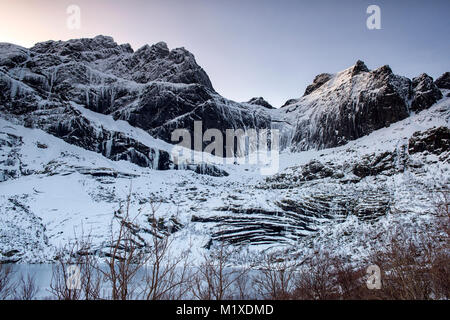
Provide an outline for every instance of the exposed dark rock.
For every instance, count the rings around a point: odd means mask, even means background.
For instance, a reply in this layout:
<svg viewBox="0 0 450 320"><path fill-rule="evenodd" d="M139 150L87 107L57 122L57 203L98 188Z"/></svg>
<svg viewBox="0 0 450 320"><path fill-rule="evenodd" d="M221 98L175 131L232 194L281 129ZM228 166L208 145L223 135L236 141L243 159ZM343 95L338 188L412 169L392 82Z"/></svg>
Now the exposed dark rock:
<svg viewBox="0 0 450 320"><path fill-rule="evenodd" d="M166 43L160 42L151 46L145 45L134 53L129 44L119 45L110 37L102 36L98 36L91 39L75 39L67 41L49 41L37 44L29 50L33 53L37 53L45 56L50 55L55 55L61 57L68 62L90 63L94 63L101 71L106 72L125 79L133 80L139 83L146 83L157 80L166 82L190 84L195 83L203 85L213 90L213 88L209 78L202 68L198 66L193 55L183 48L169 50ZM102 59L104 63L99 63ZM47 60L51 57L45 57Z"/></svg>
<svg viewBox="0 0 450 320"><path fill-rule="evenodd" d="M207 175L217 177L222 177L229 176L229 174L225 171L213 165L205 163L202 163L198 164L190 164L186 166L182 167L188 170L193 171L199 174L203 175ZM174 167L175 169L179 169L179 168L176 164Z"/></svg>
<svg viewBox="0 0 450 320"><path fill-rule="evenodd" d="M297 102L299 100L297 99L290 99L286 101L281 108L283 108L287 106L291 105Z"/></svg>
<svg viewBox="0 0 450 320"><path fill-rule="evenodd" d="M274 243L278 244L291 241L297 242L301 238L316 231L319 221L343 221L348 215L353 215L362 220L375 220L391 211L391 195L383 188L371 187L369 186L356 190L351 186L347 186L337 183L324 193L316 191L313 195L306 193L294 199L281 199L276 204L278 208L272 211L254 207L232 206L217 208L218 214L205 217L193 215L191 221L198 223L215 223L215 231L212 238L215 241L224 241L233 245L252 244L269 244Z"/></svg>
<svg viewBox="0 0 450 320"><path fill-rule="evenodd" d="M2 254L4 255L2 256L9 258L10 258L20 253L20 251L18 250L11 250Z"/></svg>
<svg viewBox="0 0 450 320"><path fill-rule="evenodd" d="M207 175L211 176L220 177L228 176L229 174L225 171L216 167L216 166L204 164L197 164L193 170L193 171L199 174Z"/></svg>
<svg viewBox="0 0 450 320"><path fill-rule="evenodd" d="M385 152L380 154L372 154L364 157L354 165L353 169L353 173L358 177L363 178L369 176L375 176L379 174L390 175L394 174L396 172L395 161L397 156L390 152Z"/></svg>
<svg viewBox="0 0 450 320"><path fill-rule="evenodd" d="M450 72L445 72L444 74L437 79L436 79L435 83L438 88L445 89L449 89L450 91Z"/></svg>
<svg viewBox="0 0 450 320"><path fill-rule="evenodd" d="M327 73L323 73L315 77L312 84L307 87L305 91L304 96L308 95L324 84L331 79L331 75ZM289 103L289 102L293 100L289 100L285 105Z"/></svg>
<svg viewBox="0 0 450 320"><path fill-rule="evenodd" d="M425 152L428 152L433 154L440 155L445 152L449 153L450 149L450 129L447 127L437 127L421 132L417 132L413 134L409 141L409 147L408 149L410 154Z"/></svg>
<svg viewBox="0 0 450 320"><path fill-rule="evenodd" d="M49 41L37 44L29 50L11 45L1 45L0 53L4 51L11 52L12 56L7 59L0 55L3 62L0 72L0 107L6 108L11 115L24 116L28 126L41 127L39 121L33 120L35 112L44 113L43 109L65 108L65 104L70 101L96 112L112 116L116 119L128 121L131 125L142 128L154 136L170 143L173 130L180 128L193 131L194 121L203 121L203 131L214 128L221 130L225 134L226 129L258 128L270 128L270 118L267 107L256 104L254 106L244 105L227 100L215 93L208 77L202 68L196 64L194 56L183 48L175 49L170 51L165 43L161 42L151 46L145 46L134 52L129 45L117 45L111 37L98 36L92 39L77 39L66 41ZM65 139L70 143L74 143L78 134L87 133L87 126L80 119L71 119L71 123L67 125L67 117L63 117L63 122L56 119L55 123L65 122L50 132L58 136L66 136L74 126L73 139ZM140 165L144 162L131 155ZM92 145L91 141L87 141L86 145Z"/></svg>
<svg viewBox="0 0 450 320"><path fill-rule="evenodd" d="M184 226L184 225L179 222L176 218L172 217L167 221L166 221L161 218L157 222L156 221L158 230L159 230L167 234L173 234L181 230ZM154 223L153 218L148 220L150 221L148 222Z"/></svg>
<svg viewBox="0 0 450 320"><path fill-rule="evenodd" d="M333 176L334 171L333 169L326 166L320 162L316 160L314 160L304 166L302 172L302 176L303 180L313 180L320 179Z"/></svg>
<svg viewBox="0 0 450 320"><path fill-rule="evenodd" d="M248 103L253 105L257 105L262 106L268 109L275 109L271 104L267 102L264 98L260 97L255 97L251 99L246 103Z"/></svg>
<svg viewBox="0 0 450 320"><path fill-rule="evenodd" d="M363 61L359 60L358 60L352 70L352 76L354 76L361 73L362 72L369 72L369 70Z"/></svg>
<svg viewBox="0 0 450 320"><path fill-rule="evenodd" d="M431 77L426 74L423 74L418 77L414 78L412 82L412 85L414 92L413 100L411 106L411 111L421 111L428 108L434 104L443 97L441 92L434 82L432 77Z"/></svg>
<svg viewBox="0 0 450 320"><path fill-rule="evenodd" d="M20 176L28 174L25 168L21 165L20 157L17 151L23 143L22 138L18 136L6 133L0 132L0 154L2 155L0 158L0 182L7 181L7 180L19 178Z"/></svg>

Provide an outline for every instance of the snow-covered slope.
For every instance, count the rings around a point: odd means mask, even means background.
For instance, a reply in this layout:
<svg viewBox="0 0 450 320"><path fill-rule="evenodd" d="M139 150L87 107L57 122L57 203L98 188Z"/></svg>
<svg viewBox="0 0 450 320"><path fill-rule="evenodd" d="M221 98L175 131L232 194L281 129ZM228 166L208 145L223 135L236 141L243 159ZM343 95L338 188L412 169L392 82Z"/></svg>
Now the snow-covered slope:
<svg viewBox="0 0 450 320"><path fill-rule="evenodd" d="M163 42L134 51L127 45L118 45L111 38L100 36L93 39L41 43L30 49L8 44L0 44L0 261L23 262L52 261L58 248L81 234L91 234L96 252L100 256L108 245L110 228L131 192L131 215L138 215L139 233L144 239L148 236L152 204L157 204L156 217L162 230L170 233L176 249L183 250L189 247L195 257L220 242L257 252L276 248L300 255L319 246L361 259L366 249L381 240L390 223L396 221L424 233L433 208L430 192L449 185L450 97L448 72L435 82L425 74L412 80L396 75L386 66L371 71L361 62L335 75L323 74L318 76L300 99L291 100L282 109L274 109L262 98L255 98L246 103L238 103L225 99L215 92L206 74L195 62L194 57L184 49L169 50ZM196 153L204 162L179 165L173 161L170 133L177 128L192 129L195 120L203 120L203 130L210 128L226 129L273 128L280 130L282 148L279 172L269 177L261 176L259 166L248 164L228 164L214 156Z"/></svg>
<svg viewBox="0 0 450 320"><path fill-rule="evenodd" d="M431 108L339 148L296 153L286 152L281 154L281 170L279 174L266 178L260 175L258 167L249 165L228 165L220 168L230 173L228 177L214 177L197 174L191 171L159 171L141 167L126 161L113 161L99 154L67 143L38 129L31 129L0 119L1 168L4 181L0 183L0 212L1 226L0 245L3 261L39 262L52 260L56 248L83 232L92 235L99 252L107 244L110 224L132 188L132 213L143 212L139 219L144 237L150 211L150 201L160 204L157 214L168 225L176 225L172 236L176 247L185 249L187 242L197 254L219 239L257 251L272 248L290 248L298 253L322 242L331 248L362 254L368 231L358 238L359 230L382 228L389 219L426 220L433 207L429 199L428 189L449 184L449 145L450 99L446 98ZM438 141L447 141L445 147L417 151L411 138L415 132L423 132L421 139L435 136ZM440 136L429 128L444 128ZM356 236L349 238L348 232Z"/></svg>

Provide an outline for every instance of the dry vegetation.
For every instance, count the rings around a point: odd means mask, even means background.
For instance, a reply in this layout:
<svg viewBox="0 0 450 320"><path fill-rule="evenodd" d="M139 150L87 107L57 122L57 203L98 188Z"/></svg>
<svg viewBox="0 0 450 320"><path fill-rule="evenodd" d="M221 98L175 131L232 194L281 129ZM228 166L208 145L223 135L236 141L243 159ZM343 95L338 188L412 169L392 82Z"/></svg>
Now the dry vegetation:
<svg viewBox="0 0 450 320"><path fill-rule="evenodd" d="M54 265L50 292L55 299L66 300L97 300L102 299L123 300L134 299L157 300L173 300L190 298L202 300L247 299L305 300L343 299L406 299L410 300L449 299L450 293L449 225L448 192L441 192L436 196L435 231L413 237L400 227L394 228L388 242L371 255L365 266L355 266L348 261L329 252L319 250L312 256L296 262L281 259L273 254L268 254L251 263L247 256L238 254L222 243L210 250L198 267L192 267L188 252L178 255L172 255L170 235L159 229L155 216L158 207L153 204L150 232L152 240L146 241L138 235L139 228L129 213L130 199L128 199L124 213L116 215L114 221L119 224L115 232L111 226L110 250L99 259L89 237L81 236L79 240L60 251L58 263ZM32 275L15 280L12 266L0 264L0 299L32 300L38 290ZM368 290L366 283L367 277L366 266L376 264L382 271L382 287L378 290ZM69 266L77 266L80 272L79 290L69 288L67 284L71 277ZM243 266L237 268L233 267L235 261L240 261Z"/></svg>

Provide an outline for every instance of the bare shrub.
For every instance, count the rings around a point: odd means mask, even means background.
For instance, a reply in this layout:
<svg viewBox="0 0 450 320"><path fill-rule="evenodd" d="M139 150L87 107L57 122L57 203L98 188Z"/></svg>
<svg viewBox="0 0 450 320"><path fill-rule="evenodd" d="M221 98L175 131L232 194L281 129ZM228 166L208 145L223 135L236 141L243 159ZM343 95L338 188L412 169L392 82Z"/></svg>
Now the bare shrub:
<svg viewBox="0 0 450 320"><path fill-rule="evenodd" d="M203 261L197 269L194 278L192 293L194 297L200 300L229 300L236 298L236 294L241 298L245 298L245 290L248 279L249 267L242 263L239 266L233 266L233 257L241 262L246 260L242 257L235 258L240 254L237 251L226 247L223 240L218 248L211 249L209 253L205 253L203 257Z"/></svg>
<svg viewBox="0 0 450 320"><path fill-rule="evenodd" d="M366 272L362 267L354 266L341 257L336 256L332 258L331 262L332 264L332 272L330 277L333 284L334 298L338 299L349 300L368 299L372 298L371 293L367 287L365 279Z"/></svg>
<svg viewBox="0 0 450 320"><path fill-rule="evenodd" d="M92 242L90 236L84 237L83 235L73 243L59 250L57 257L57 263L52 266L52 278L50 286L50 292L57 300L97 300L101 299L102 280L102 275L97 258L92 251L93 249ZM79 289L68 285L74 275L69 274L70 267L79 269Z"/></svg>
<svg viewBox="0 0 450 320"><path fill-rule="evenodd" d="M175 300L182 299L189 290L190 280L189 256L187 251L182 252L179 256L174 256L171 251L172 241L168 232L161 233L158 227L155 215L158 208L152 202L151 207L152 212L151 237L150 243L146 246L150 248L146 260L146 265L144 269L143 285L141 294L142 298L148 300Z"/></svg>
<svg viewBox="0 0 450 320"><path fill-rule="evenodd" d="M38 286L36 285L35 276L28 273L26 276L22 275L19 281L16 292L15 293L15 299L18 300L34 300L39 290Z"/></svg>
<svg viewBox="0 0 450 320"><path fill-rule="evenodd" d="M384 299L419 300L438 299L448 299L450 295L450 268L449 223L450 219L449 210L449 192L447 188L432 191L430 197L435 207L434 215L430 225L427 230L414 234L400 225L393 227L389 241L379 250L373 253L373 261L383 270L382 290L376 291L376 297Z"/></svg>
<svg viewBox="0 0 450 320"><path fill-rule="evenodd" d="M125 300L136 299L138 294L136 291L137 287L135 279L138 273L146 263L149 260L144 251L145 247L145 242L138 234L139 228L136 222L138 215L131 219L130 214L131 191L128 196L125 210L122 216L115 214L115 217L119 223L119 228L116 233L113 229L113 223L111 226L110 249L104 260L106 266L105 270L100 269L105 281L111 286L111 291L108 298L114 300Z"/></svg>
<svg viewBox="0 0 450 320"><path fill-rule="evenodd" d="M330 254L327 252L319 252L316 253L302 264L302 269L297 277L296 286L294 294L297 299L315 300L336 299L336 288L332 280L333 265Z"/></svg>
<svg viewBox="0 0 450 320"><path fill-rule="evenodd" d="M378 265L383 272L381 290L369 290L366 285L365 268L323 250L318 250L300 263L281 258L275 254L267 254L257 261L252 278L247 257L240 255L238 251L222 242L204 255L202 263L196 268L191 268L188 251L175 256L171 250L172 242L170 234L156 218L157 207L151 203L150 228L143 230L137 222L137 217L130 218L130 195L124 212L115 214L113 221L120 224L114 232L112 224L109 250L104 258L105 268L100 267L89 239L77 241L72 246L61 251L60 257L53 271L51 291L58 299L76 300L81 299L109 299L118 300L141 299L151 300L184 299L189 295L199 300L214 300L258 298L279 300L288 299L326 300L335 299L406 299L410 300L437 299L448 299L450 295L450 267L448 234L449 228L448 193L438 193L434 229L413 236L401 226L391 226L392 237L377 250L372 253L368 262ZM0 298L12 297L16 287L11 280L12 271L0 264ZM68 279L67 268L70 264L79 267L81 275L81 290L72 290L67 287ZM22 280L18 296L31 300L35 294L35 283L30 278ZM107 295L100 293L105 284L111 290ZM141 235L143 231L151 236L148 241Z"/></svg>
<svg viewBox="0 0 450 320"><path fill-rule="evenodd" d="M142 230L137 221L140 211L133 219L130 215L131 191L124 208L115 213L111 225L109 244L109 250L104 255L103 259L97 257L97 252L93 248L91 238L83 236L59 251L57 262L53 267L53 271L50 291L57 299L66 300L95 300L102 299L121 300L144 299L149 300L172 299L181 299L189 291L190 271L187 251L177 256L172 255L171 250L172 241L168 232L161 232L159 225L155 218L155 214L158 208L151 202L152 213L150 229ZM70 266L76 266L80 272L80 284L79 289L73 289L68 286L71 276L68 272ZM138 234L142 231L149 233L151 237L148 241Z"/></svg>
<svg viewBox="0 0 450 320"><path fill-rule="evenodd" d="M111 231L111 245L105 261L106 269L102 271L105 280L111 288L111 293L108 298L115 300L143 299L148 300L155 300L182 299L189 290L190 274L188 251L184 251L178 256L173 255L171 250L172 242L169 231L160 229L160 222L156 218L156 213L159 208L155 203L151 202L150 228L144 231L150 234L150 240L146 240L138 234L141 229L136 222L139 214L132 218L130 216L130 196L128 196L125 212L121 215L115 215L120 224L117 232Z"/></svg>
<svg viewBox="0 0 450 320"><path fill-rule="evenodd" d="M373 261L383 270L382 285L382 289L377 294L382 298L392 299L421 300L426 299L430 296L431 292L430 282L428 278L429 275L426 269L429 262L425 260L417 245L410 241L406 243L402 240L392 239L385 251L377 252Z"/></svg>
<svg viewBox="0 0 450 320"><path fill-rule="evenodd" d="M294 286L298 264L290 261L277 258L275 254L265 254L259 263L257 274L253 278L253 285L256 292L262 299L283 300L290 299L291 297Z"/></svg>
<svg viewBox="0 0 450 320"><path fill-rule="evenodd" d="M434 235L426 234L421 235L416 239L405 237L400 230L390 242L388 246L375 253L373 260L384 271L382 285L382 289L375 294L380 298L387 299L412 300L448 299L450 295L449 287L450 279L450 259L448 251L448 244L443 246L438 243Z"/></svg>
<svg viewBox="0 0 450 320"><path fill-rule="evenodd" d="M433 299L450 299L450 260L448 250L446 251L442 250L435 255L430 268L431 279L433 291Z"/></svg>

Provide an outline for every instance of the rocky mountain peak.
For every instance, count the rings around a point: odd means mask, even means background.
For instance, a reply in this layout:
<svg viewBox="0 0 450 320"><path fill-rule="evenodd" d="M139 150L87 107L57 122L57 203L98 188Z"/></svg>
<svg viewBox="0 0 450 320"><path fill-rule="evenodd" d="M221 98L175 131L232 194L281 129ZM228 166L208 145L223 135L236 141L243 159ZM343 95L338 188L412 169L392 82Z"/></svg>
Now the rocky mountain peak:
<svg viewBox="0 0 450 320"><path fill-rule="evenodd" d="M394 75L390 67L386 65L372 71L360 60L355 65L347 69L332 75L327 73L321 74L314 79L314 83L307 88L305 95L291 106L282 109L289 113L293 112L297 120L292 139L293 148L297 150L307 150L313 148L322 149L342 145L405 118L408 116L408 101L411 97L411 81L404 77Z"/></svg>
<svg viewBox="0 0 450 320"><path fill-rule="evenodd" d="M412 79L412 87L414 91L414 98L411 105L411 110L416 111L420 111L428 108L439 100L443 97L441 92L434 82L432 77L424 73L417 77Z"/></svg>
<svg viewBox="0 0 450 320"><path fill-rule="evenodd" d="M360 60L359 59L353 67L352 70L352 76L356 75L362 72L369 72L369 70L368 68L363 61Z"/></svg>
<svg viewBox="0 0 450 320"><path fill-rule="evenodd" d="M163 59L169 56L170 52L169 48L165 42L158 42L158 43L151 45L145 45L136 51L135 56L146 60L149 61L157 59Z"/></svg>
<svg viewBox="0 0 450 320"><path fill-rule="evenodd" d="M299 100L297 99L290 99L288 100L282 105L280 109L287 107L294 104Z"/></svg>
<svg viewBox="0 0 450 320"><path fill-rule="evenodd" d="M27 122L39 127L39 121L47 123L41 128L58 136L72 134L75 125L71 122L64 128L56 127L59 120L50 124L45 116L42 121L40 108L56 108L67 107L67 103L74 103L92 111L126 121L132 126L141 128L154 137L170 142L171 132L178 128L193 129L193 122L201 118L204 122L204 129L215 128L225 129L241 127L250 128L269 128L274 123L286 125L283 129L283 147L291 147L295 150L320 149L339 146L397 122L409 116L411 110L418 111L428 108L443 96L431 77L423 74L412 80L394 74L388 65L370 71L361 59L352 66L336 74L322 73L316 76L302 98L289 100L281 110L276 110L262 97L251 98L247 103L237 103L227 100L216 93L207 74L196 62L194 55L184 48L170 49L165 41L143 46L134 52L129 44L118 45L112 37L98 36L91 39L77 39L66 41L49 41L36 44L31 50L12 45L0 43L0 102L7 111L28 118ZM449 73L436 81L444 85ZM68 137L72 142L76 137Z"/></svg>
<svg viewBox="0 0 450 320"><path fill-rule="evenodd" d="M306 89L304 95L305 96L309 95L310 94L317 89L330 80L332 75L327 73L324 73L317 75L313 81L313 84L309 85Z"/></svg>
<svg viewBox="0 0 450 320"><path fill-rule="evenodd" d="M22 53L17 52L14 58L8 62L15 67L14 59L23 62L30 56L35 58L31 63L37 68L55 68L62 64L71 64L71 72L77 73L81 77L91 77L86 70L87 65L92 69L123 79L130 80L143 84L155 81L188 84L197 84L205 86L210 90L215 91L207 74L197 63L193 54L183 48L178 48L170 50L165 42L159 42L150 46L146 45L134 52L129 44L118 45L112 37L99 35L93 38L72 39L67 41L49 41L38 43L30 49ZM89 82L85 78L82 83ZM84 69L76 71L74 69Z"/></svg>
<svg viewBox="0 0 450 320"><path fill-rule="evenodd" d="M432 86L433 82L433 78L426 74L427 73L422 73L421 75L412 79L412 85L414 89L419 90L421 91L426 90Z"/></svg>
<svg viewBox="0 0 450 320"><path fill-rule="evenodd" d="M389 65L384 65L372 71L372 72L374 76L380 78L378 79L383 79L387 76L393 75L393 72Z"/></svg>
<svg viewBox="0 0 450 320"><path fill-rule="evenodd" d="M251 99L246 103L248 103L252 105L257 105L262 106L268 109L276 109L262 97L255 97Z"/></svg>
<svg viewBox="0 0 450 320"><path fill-rule="evenodd" d="M445 89L449 89L450 91L450 72L445 72L444 74L437 79L436 79L435 83L438 88Z"/></svg>
<svg viewBox="0 0 450 320"><path fill-rule="evenodd" d="M109 52L113 51L117 54L124 53L131 53L132 51L131 46L126 44L121 46L116 43L112 37L100 35L93 38L89 38L73 39L65 41L54 41L52 40L38 43L30 49L33 52L44 54L55 54L63 56L76 56L76 54L91 52L97 52L99 53L105 50ZM100 56L99 58L105 58Z"/></svg>
<svg viewBox="0 0 450 320"><path fill-rule="evenodd" d="M123 77L127 73L131 73L130 78L139 83L146 83L157 80L175 83L194 84L199 84L204 86L213 91L214 89L210 80L206 73L197 63L193 54L184 48L177 48L170 50L165 42L159 42L151 46L145 45L139 49L133 54L117 60L118 64L114 63L111 68L116 76Z"/></svg>

